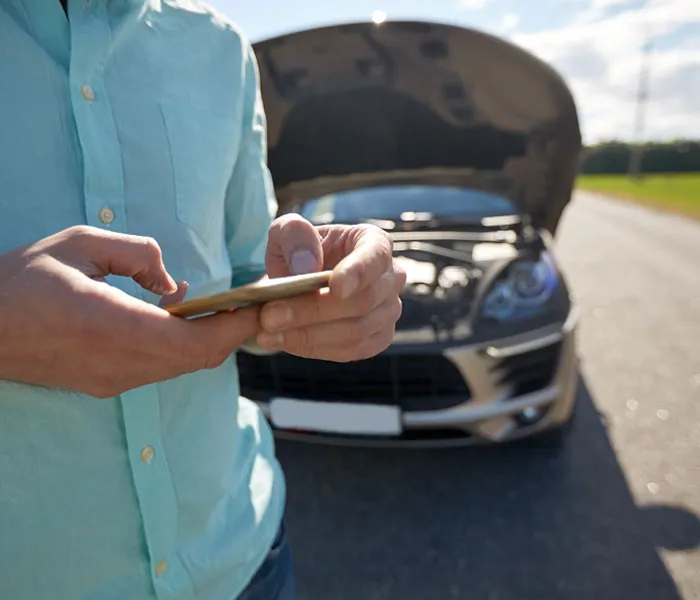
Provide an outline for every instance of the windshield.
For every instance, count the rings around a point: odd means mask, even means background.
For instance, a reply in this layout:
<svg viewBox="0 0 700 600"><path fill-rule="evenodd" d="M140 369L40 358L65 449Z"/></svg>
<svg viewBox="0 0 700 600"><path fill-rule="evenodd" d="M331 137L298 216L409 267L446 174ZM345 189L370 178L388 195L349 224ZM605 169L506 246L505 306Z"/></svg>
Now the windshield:
<svg viewBox="0 0 700 600"><path fill-rule="evenodd" d="M299 213L313 223L352 223L370 219L400 221L424 220L434 218L444 218L478 220L485 217L511 215L518 212L512 203L506 198L486 192L454 187L424 186L387 186L345 191L308 201L299 208Z"/></svg>

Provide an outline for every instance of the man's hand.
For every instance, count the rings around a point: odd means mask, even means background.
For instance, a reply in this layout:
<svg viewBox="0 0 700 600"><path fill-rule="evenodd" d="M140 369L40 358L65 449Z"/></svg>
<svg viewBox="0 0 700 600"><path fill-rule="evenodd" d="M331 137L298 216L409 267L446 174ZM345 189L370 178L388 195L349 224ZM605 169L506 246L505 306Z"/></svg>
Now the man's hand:
<svg viewBox="0 0 700 600"><path fill-rule="evenodd" d="M315 227L297 215L285 215L274 222L270 230L266 259L267 272L270 278L333 269L330 288L326 293L309 294L288 300L271 302L261 309L260 320L263 330L257 337L257 343L262 349L283 351L299 356L341 362L365 359L375 355L387 348L393 339L396 323L401 313L401 301L399 295L405 284L406 275L393 260L393 245L391 237L381 229L368 225L345 226L337 225Z"/></svg>
<svg viewBox="0 0 700 600"><path fill-rule="evenodd" d="M142 385L172 378L181 374L220 365L236 347L259 330L258 309L249 308L188 321L171 315L162 309L136 299L102 281L109 274L131 277L144 288L161 295L179 298L184 294L166 271L157 242L147 238L123 235L86 227L74 227L31 245L0 255L0 379L59 388L85 393L97 397L110 397Z"/></svg>

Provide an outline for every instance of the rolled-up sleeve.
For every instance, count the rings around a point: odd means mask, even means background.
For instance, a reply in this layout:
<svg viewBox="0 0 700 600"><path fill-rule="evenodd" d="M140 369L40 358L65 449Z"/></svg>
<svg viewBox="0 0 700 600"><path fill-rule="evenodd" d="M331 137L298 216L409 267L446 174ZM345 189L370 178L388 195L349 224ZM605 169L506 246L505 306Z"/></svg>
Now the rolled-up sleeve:
<svg viewBox="0 0 700 600"><path fill-rule="evenodd" d="M242 285L258 279L265 274L265 252L269 227L276 214L277 204L271 177L267 164L267 142L266 119L260 90L258 65L252 48L248 42L242 42L242 130L238 158L227 190L226 207L226 240L232 268L232 286Z"/></svg>

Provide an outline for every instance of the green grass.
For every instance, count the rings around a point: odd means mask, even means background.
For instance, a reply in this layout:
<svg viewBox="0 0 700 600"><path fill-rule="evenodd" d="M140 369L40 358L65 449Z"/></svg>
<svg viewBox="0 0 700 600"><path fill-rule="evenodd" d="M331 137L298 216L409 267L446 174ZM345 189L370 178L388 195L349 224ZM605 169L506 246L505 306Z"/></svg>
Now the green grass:
<svg viewBox="0 0 700 600"><path fill-rule="evenodd" d="M700 173L689 173L687 174L656 174L645 176L639 180L630 180L626 175L582 175L577 179L576 188L596 192L647 205L659 209L679 213L695 218L700 219Z"/></svg>

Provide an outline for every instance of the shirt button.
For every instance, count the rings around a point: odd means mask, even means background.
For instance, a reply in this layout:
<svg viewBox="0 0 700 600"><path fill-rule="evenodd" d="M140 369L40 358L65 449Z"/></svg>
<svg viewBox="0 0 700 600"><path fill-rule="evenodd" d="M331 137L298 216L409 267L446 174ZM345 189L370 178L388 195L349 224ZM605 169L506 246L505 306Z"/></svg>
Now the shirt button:
<svg viewBox="0 0 700 600"><path fill-rule="evenodd" d="M94 100L95 96L95 94L92 88L88 85L83 85L81 88L81 92L85 100L90 101Z"/></svg>
<svg viewBox="0 0 700 600"><path fill-rule="evenodd" d="M140 454L142 461L147 464L151 462L154 456L154 450L151 446L147 446L142 449L142 450Z"/></svg>
<svg viewBox="0 0 700 600"><path fill-rule="evenodd" d="M100 210L99 215L100 220L105 224L109 224L114 221L115 215L113 211L109 207L105 207Z"/></svg>
<svg viewBox="0 0 700 600"><path fill-rule="evenodd" d="M155 572L158 577L162 577L166 571L168 566L166 561L161 561L156 564Z"/></svg>

